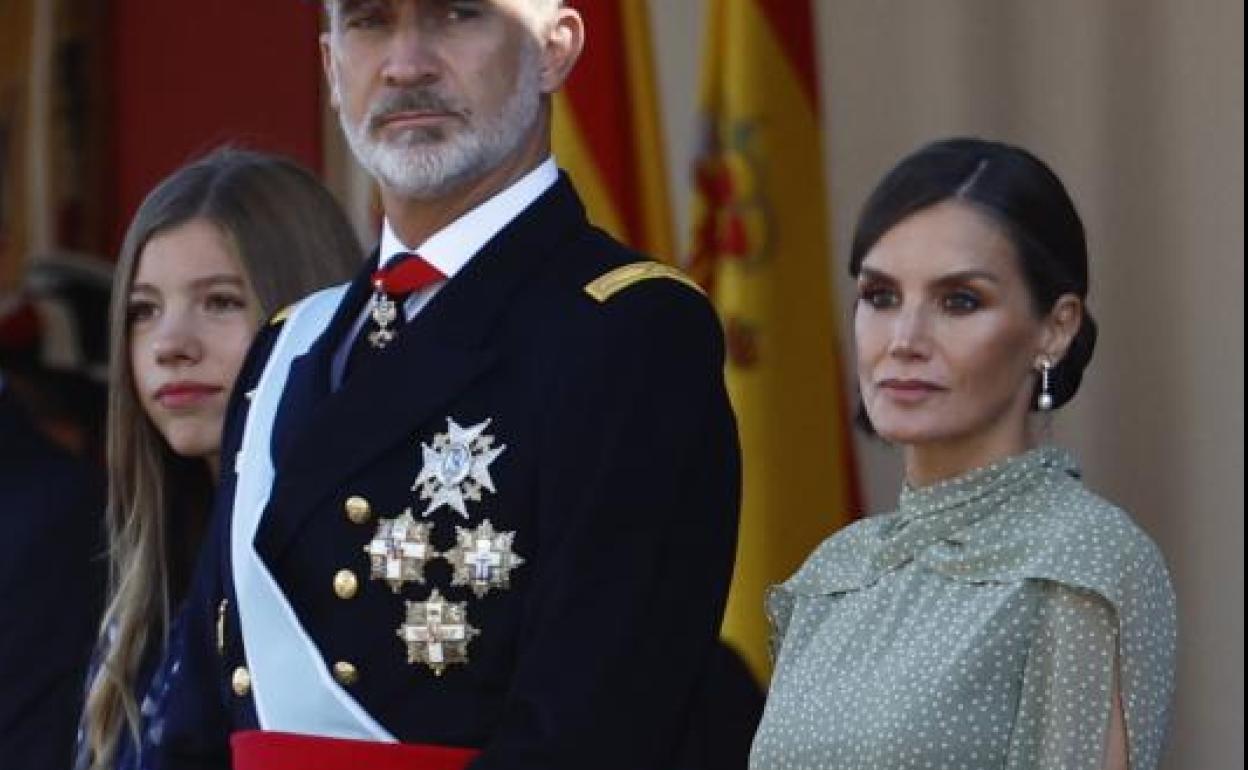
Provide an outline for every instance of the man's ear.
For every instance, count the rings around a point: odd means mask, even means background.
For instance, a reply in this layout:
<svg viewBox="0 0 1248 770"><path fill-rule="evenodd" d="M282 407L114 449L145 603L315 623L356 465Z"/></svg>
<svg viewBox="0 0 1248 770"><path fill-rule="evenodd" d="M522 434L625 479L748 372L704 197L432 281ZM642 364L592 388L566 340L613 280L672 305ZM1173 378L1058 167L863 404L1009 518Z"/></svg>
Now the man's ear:
<svg viewBox="0 0 1248 770"><path fill-rule="evenodd" d="M584 23L580 15L574 8L562 7L557 10L540 41L542 45L540 79L542 93L549 94L559 90L571 72L584 47L585 37Z"/></svg>
<svg viewBox="0 0 1248 770"><path fill-rule="evenodd" d="M333 56L330 38L330 32L322 32L319 37L319 44L323 71L329 91L330 104L336 112L340 107L340 97L338 84L333 65Z"/></svg>

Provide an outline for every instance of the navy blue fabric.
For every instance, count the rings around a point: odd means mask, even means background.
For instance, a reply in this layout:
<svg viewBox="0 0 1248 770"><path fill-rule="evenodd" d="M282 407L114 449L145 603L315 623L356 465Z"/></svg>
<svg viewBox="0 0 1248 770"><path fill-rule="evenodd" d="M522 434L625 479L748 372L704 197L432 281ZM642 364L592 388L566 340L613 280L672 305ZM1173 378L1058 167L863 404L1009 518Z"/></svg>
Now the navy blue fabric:
<svg viewBox="0 0 1248 770"><path fill-rule="evenodd" d="M187 648L182 638L186 627L180 612L171 623L168 647L149 652L144 659L135 681L135 693L140 712L139 739L137 743L128 727L122 727L112 770L154 770L158 758L151 748L161 742L164 731L169 689L181 668L180 652ZM82 770L89 767L85 722L78 730L75 769ZM101 664L103 647L96 650L87 679L88 684L93 681Z"/></svg>

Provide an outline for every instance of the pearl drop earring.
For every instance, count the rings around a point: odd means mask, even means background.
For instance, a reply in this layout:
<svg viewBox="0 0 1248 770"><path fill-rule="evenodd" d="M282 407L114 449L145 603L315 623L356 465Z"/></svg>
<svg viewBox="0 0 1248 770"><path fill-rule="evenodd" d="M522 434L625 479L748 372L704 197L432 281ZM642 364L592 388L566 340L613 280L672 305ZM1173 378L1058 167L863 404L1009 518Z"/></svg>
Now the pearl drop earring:
<svg viewBox="0 0 1248 770"><path fill-rule="evenodd" d="M1040 358L1040 371L1041 385L1040 392L1037 399L1037 406L1040 411L1048 411L1052 409L1054 404L1054 400L1051 391L1050 375L1052 368L1052 364L1047 357Z"/></svg>

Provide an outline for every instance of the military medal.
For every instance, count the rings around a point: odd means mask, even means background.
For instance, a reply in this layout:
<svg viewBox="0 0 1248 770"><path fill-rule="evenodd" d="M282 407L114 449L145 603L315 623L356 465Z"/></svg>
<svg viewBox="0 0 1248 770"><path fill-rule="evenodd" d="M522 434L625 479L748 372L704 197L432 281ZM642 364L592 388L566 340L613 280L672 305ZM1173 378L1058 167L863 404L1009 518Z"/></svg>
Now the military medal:
<svg viewBox="0 0 1248 770"><path fill-rule="evenodd" d="M369 342L374 348L381 349L386 347L395 337L395 332L391 327L398 315L397 304L383 292L378 282L372 300L370 314L372 320L378 328L368 333L367 338Z"/></svg>
<svg viewBox="0 0 1248 770"><path fill-rule="evenodd" d="M396 335L396 329L391 328L398 316L398 304L395 297L405 298L411 294L446 278L437 268L417 255L403 253L395 256L390 265L374 272L370 280L374 289L370 312L372 320L378 327L367 335L368 342L376 349L384 348L393 341Z"/></svg>
<svg viewBox="0 0 1248 770"><path fill-rule="evenodd" d="M465 429L448 416L448 432L435 435L432 445L422 443L423 464L411 487L413 491L420 489L420 498L430 502L421 516L426 516L443 505L449 506L462 516L468 518L465 501L478 501L482 499L481 489L496 492L488 466L505 451L505 445L494 447L494 437L483 432L492 420L487 420Z"/></svg>
<svg viewBox="0 0 1248 770"><path fill-rule="evenodd" d="M468 643L481 632L469 624L467 618L466 602L447 602L436 588L424 602L406 602L406 620L395 632L406 644L409 664L425 664L439 677L448 665L468 663Z"/></svg>
<svg viewBox="0 0 1248 770"><path fill-rule="evenodd" d="M457 526L457 546L445 553L445 557L452 565L454 569L452 586L469 586L480 599L491 589L503 589L509 586L510 571L524 564L524 559L512 551L515 532L495 532L490 521L486 519L476 530Z"/></svg>
<svg viewBox="0 0 1248 770"><path fill-rule="evenodd" d="M430 544L431 523L414 521L409 508L400 516L392 519L379 519L375 535L364 550L370 557L370 578L385 580L396 594L405 582L425 583L424 569L428 561L439 556Z"/></svg>

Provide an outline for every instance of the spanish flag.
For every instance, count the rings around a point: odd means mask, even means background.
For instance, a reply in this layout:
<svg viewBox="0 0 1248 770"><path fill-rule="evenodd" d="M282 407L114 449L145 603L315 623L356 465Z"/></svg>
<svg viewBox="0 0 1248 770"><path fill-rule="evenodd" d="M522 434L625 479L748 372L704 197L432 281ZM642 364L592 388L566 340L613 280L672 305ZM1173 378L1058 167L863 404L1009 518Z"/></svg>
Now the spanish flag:
<svg viewBox="0 0 1248 770"><path fill-rule="evenodd" d="M587 207L590 219L621 241L653 257L669 263L674 261L672 229L650 42L647 3L637 0L582 0L576 5L593 37L569 79L554 100L553 144L555 156L572 178Z"/></svg>
<svg viewBox="0 0 1248 770"><path fill-rule="evenodd" d="M706 59L701 87L702 145L695 171L694 236L690 269L711 295L725 325L729 351L726 379L739 424L744 466L744 494L736 570L722 633L762 680L768 678L767 623L763 610L764 589L789 577L819 542L856 515L859 507L843 373L840 365L829 269L831 258L827 219L812 5L808 0L709 0Z"/></svg>

